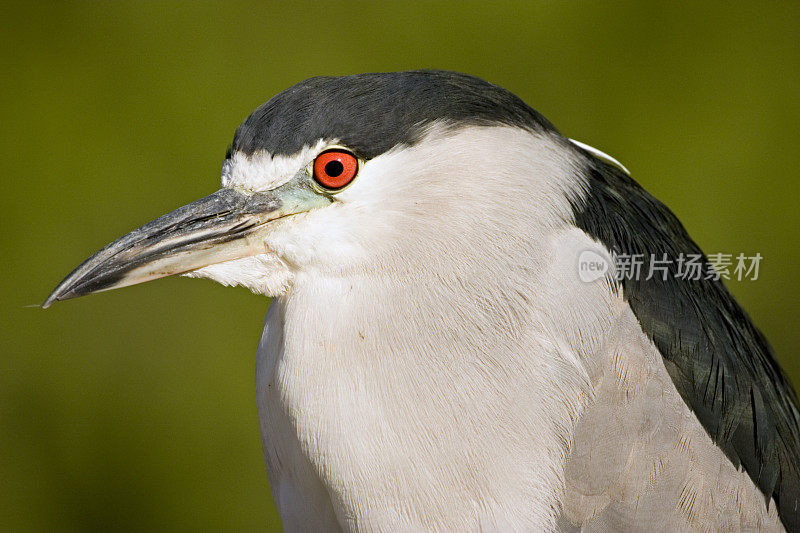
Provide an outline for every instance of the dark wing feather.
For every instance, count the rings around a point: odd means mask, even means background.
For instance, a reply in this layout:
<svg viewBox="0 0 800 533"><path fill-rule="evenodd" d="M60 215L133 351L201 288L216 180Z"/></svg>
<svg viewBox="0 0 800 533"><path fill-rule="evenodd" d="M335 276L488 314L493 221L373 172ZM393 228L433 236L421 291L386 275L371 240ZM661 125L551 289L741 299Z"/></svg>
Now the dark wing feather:
<svg viewBox="0 0 800 533"><path fill-rule="evenodd" d="M621 279L623 292L645 332L663 355L666 368L682 397L710 435L735 465L743 467L768 500L774 497L783 525L790 531L800 531L800 411L797 394L776 361L770 345L720 280L709 279L689 280L675 277L675 262L681 254L702 254L673 213L622 171L580 150L588 162L588 195L573 205L576 224L616 254L643 254L644 258L666 256L671 260L667 277ZM711 268L706 257L702 255L704 270Z"/></svg>

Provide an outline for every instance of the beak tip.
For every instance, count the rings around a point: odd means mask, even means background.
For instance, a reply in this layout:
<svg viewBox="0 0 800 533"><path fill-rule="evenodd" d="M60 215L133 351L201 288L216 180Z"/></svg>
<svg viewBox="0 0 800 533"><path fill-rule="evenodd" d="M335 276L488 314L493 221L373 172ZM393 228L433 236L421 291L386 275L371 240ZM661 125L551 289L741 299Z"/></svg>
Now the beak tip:
<svg viewBox="0 0 800 533"><path fill-rule="evenodd" d="M78 293L74 290L64 290L68 288L65 288L60 286L55 288L41 305L41 309L46 309L50 307L55 302L69 299L77 297L83 295L80 293Z"/></svg>
<svg viewBox="0 0 800 533"><path fill-rule="evenodd" d="M63 299L60 294L58 290L54 290L46 299L41 306L42 309L47 309L56 301Z"/></svg>

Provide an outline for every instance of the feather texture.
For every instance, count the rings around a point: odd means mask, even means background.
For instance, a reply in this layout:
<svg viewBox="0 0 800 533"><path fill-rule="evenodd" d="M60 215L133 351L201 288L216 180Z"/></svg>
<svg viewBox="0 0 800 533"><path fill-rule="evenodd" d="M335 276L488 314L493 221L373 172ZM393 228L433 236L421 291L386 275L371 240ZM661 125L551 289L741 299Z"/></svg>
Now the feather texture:
<svg viewBox="0 0 800 533"><path fill-rule="evenodd" d="M668 257L670 272L666 277L622 279L622 291L645 332L662 354L668 371L682 397L711 437L735 465L743 467L764 494L766 501L773 499L777 503L782 521L789 530L800 530L800 418L797 395L777 363L768 342L718 279L680 279L675 269L679 255L702 254L673 214L619 169L592 157L588 167L588 194L575 204L576 224L616 254ZM703 266L710 266L702 255Z"/></svg>

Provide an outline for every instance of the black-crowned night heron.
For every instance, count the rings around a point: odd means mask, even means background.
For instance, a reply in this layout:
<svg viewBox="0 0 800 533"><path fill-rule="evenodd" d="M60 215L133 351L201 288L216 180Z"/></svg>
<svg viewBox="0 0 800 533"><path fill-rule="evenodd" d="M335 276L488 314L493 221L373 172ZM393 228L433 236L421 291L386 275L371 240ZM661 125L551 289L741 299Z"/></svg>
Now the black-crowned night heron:
<svg viewBox="0 0 800 533"><path fill-rule="evenodd" d="M800 429L797 398L760 331L750 322L674 215L599 151L561 136L549 122L508 91L470 76L434 70L309 79L279 94L249 116L238 129L223 165L221 190L136 229L86 260L57 287L44 304L175 274L209 278L273 297L258 350L256 369L257 404L272 495L287 530L639 530L643 531L800 529ZM661 274L618 276L619 257L654 257L668 265ZM679 277L679 259L696 255L705 273L695 278Z"/></svg>

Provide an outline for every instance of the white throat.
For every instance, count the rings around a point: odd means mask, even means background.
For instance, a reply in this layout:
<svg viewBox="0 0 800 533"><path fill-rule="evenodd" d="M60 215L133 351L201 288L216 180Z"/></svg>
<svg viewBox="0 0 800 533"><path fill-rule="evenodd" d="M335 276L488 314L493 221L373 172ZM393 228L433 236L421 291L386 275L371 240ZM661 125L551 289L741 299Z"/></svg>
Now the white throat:
<svg viewBox="0 0 800 533"><path fill-rule="evenodd" d="M371 161L338 208L339 226L332 228L333 218L311 219L303 234L336 235L345 241L305 242L314 252L270 310L259 350L256 383L260 422L273 495L287 528L313 508L355 529L402 523L409 529L464 529L478 521L488 529L536 529L553 524L561 469L572 426L590 385L578 351L592 347L569 344L575 336L552 327L549 312L556 304L550 284L575 273L571 256L562 250L594 245L572 229L569 198L582 194L575 169L562 155L562 140L538 137L516 128L472 128L446 133L435 131L418 145L385 154ZM269 244L293 261L287 235ZM352 264L338 252L343 249L354 251Z"/></svg>

